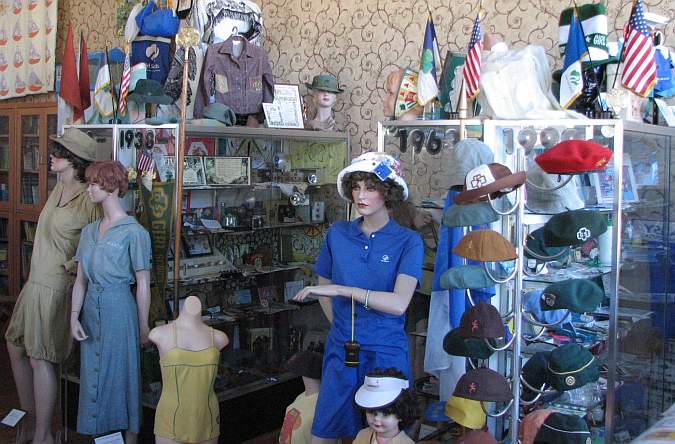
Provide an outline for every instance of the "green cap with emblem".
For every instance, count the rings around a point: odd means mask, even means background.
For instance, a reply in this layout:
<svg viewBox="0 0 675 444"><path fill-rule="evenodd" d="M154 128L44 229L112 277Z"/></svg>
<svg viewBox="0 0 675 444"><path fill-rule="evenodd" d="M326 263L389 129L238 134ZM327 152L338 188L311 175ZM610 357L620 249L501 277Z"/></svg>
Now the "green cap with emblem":
<svg viewBox="0 0 675 444"><path fill-rule="evenodd" d="M578 344L565 344L552 351L549 360L548 367L547 382L557 390L561 392L581 387L588 383L597 381L599 377L599 369L597 361L587 349Z"/></svg>
<svg viewBox="0 0 675 444"><path fill-rule="evenodd" d="M543 291L540 302L541 309L545 311L563 309L568 309L577 313L583 313L590 312L596 309L601 302L604 295L602 288L593 281L586 279L570 279L549 285Z"/></svg>
<svg viewBox="0 0 675 444"><path fill-rule="evenodd" d="M494 283L487 274L483 266L473 265L462 265L448 269L441 277L440 282L441 287L445 289L450 289L454 288L459 289L481 289L494 286Z"/></svg>
<svg viewBox="0 0 675 444"><path fill-rule="evenodd" d="M476 359L487 359L493 354L493 350L490 349L482 338L463 338L460 334L459 329L456 328L447 333L443 341L443 348L449 355L456 356L461 356ZM497 347L495 339L487 339L493 347Z"/></svg>
<svg viewBox="0 0 675 444"><path fill-rule="evenodd" d="M587 423L582 417L572 414L566 414L558 412L554 412L549 415L539 429L534 439L534 444L592 444L592 439Z"/></svg>
<svg viewBox="0 0 675 444"><path fill-rule="evenodd" d="M499 214L495 212L488 202L480 202L480 203L465 205L452 205L446 212L443 218L443 225L449 227L462 227L476 225L486 225L495 222L499 219Z"/></svg>
<svg viewBox="0 0 675 444"><path fill-rule="evenodd" d="M555 215L543 226L544 232L543 240L545 245L549 247L580 246L589 239L596 238L602 234L607 230L607 218L598 212L581 209L563 212Z"/></svg>
<svg viewBox="0 0 675 444"><path fill-rule="evenodd" d="M338 82L336 77L332 75L328 74L315 75L311 83L305 83L305 86L309 89L317 90L335 93L342 93L344 89L339 88Z"/></svg>
<svg viewBox="0 0 675 444"><path fill-rule="evenodd" d="M544 228L542 227L528 234L526 241L524 252L526 257L538 260L538 261L563 260L569 255L569 247L550 247L545 245L544 240Z"/></svg>

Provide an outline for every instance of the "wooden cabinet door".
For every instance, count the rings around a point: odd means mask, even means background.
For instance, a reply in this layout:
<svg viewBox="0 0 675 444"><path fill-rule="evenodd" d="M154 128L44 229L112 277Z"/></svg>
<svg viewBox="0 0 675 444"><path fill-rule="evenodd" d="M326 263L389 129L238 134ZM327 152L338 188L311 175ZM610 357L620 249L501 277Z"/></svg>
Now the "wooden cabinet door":
<svg viewBox="0 0 675 444"><path fill-rule="evenodd" d="M12 192L14 192L14 185L11 165L12 165L10 153L14 150L10 149L14 119L11 111L0 110L0 211L9 211L10 207L10 197Z"/></svg>
<svg viewBox="0 0 675 444"><path fill-rule="evenodd" d="M48 160L46 154L46 143L41 136L44 131L46 136L45 120L41 111L21 110L17 113L16 152L16 169L18 176L16 182L18 189L14 195L16 199L16 210L38 213L45 199L46 181L46 164Z"/></svg>

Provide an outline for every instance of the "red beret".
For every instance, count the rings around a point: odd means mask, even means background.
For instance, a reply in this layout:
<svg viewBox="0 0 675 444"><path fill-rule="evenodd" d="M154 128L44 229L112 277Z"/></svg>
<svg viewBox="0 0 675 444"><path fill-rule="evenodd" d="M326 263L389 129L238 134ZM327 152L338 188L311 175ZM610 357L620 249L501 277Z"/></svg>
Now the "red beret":
<svg viewBox="0 0 675 444"><path fill-rule="evenodd" d="M572 174L604 170L606 166L613 154L611 150L603 146L589 141L575 140L566 140L554 146L534 159L539 166L547 173L552 174Z"/></svg>

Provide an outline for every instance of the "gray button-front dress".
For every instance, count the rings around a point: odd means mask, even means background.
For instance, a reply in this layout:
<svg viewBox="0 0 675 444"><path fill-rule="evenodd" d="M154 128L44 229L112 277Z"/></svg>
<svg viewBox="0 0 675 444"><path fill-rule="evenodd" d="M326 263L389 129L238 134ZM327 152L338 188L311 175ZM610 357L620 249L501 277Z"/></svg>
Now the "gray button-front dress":
<svg viewBox="0 0 675 444"><path fill-rule="evenodd" d="M139 433L142 414L141 409L141 392L139 326L136 300L129 287L135 282L135 271L150 270L151 246L149 233L130 215L113 226L98 240L100 221L89 224L83 229L75 258L81 265L87 280L87 289L81 313L81 323L88 338L81 342L80 386L77 431L82 434L95 435L117 430L128 430L135 433Z"/></svg>

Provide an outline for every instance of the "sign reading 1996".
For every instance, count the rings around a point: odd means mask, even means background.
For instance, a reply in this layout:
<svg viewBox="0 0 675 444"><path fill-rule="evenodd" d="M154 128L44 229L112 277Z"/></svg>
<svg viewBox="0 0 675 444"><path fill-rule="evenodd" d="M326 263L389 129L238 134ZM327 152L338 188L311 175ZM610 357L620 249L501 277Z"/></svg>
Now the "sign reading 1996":
<svg viewBox="0 0 675 444"><path fill-rule="evenodd" d="M137 129L121 129L120 132L118 142L118 146L120 150L136 148L137 149L143 149L150 150L153 148L155 141L155 135L153 129L145 129L141 130Z"/></svg>

